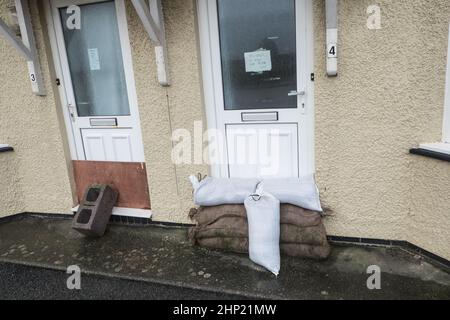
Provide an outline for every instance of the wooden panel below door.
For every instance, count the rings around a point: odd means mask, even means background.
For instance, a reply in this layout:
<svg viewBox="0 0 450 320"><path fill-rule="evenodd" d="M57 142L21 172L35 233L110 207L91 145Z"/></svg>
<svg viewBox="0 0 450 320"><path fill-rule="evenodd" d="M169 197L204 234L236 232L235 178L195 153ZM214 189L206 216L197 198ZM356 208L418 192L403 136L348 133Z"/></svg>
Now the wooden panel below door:
<svg viewBox="0 0 450 320"><path fill-rule="evenodd" d="M73 161L74 174L78 199L80 202L87 188L91 185L96 184L109 184L119 191L118 203L115 205L119 207L145 209L151 209L145 162L143 163L111 162L99 161Z"/></svg>

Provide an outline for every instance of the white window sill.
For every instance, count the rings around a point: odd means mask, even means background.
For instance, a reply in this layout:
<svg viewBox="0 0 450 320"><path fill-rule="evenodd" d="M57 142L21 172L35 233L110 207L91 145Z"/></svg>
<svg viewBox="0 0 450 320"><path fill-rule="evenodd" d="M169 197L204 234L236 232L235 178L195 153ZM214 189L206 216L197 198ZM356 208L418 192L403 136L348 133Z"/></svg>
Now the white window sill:
<svg viewBox="0 0 450 320"><path fill-rule="evenodd" d="M420 144L420 149L422 149L440 153L450 155L450 143L444 143L440 142L442 143L432 143Z"/></svg>
<svg viewBox="0 0 450 320"><path fill-rule="evenodd" d="M448 162L450 162L450 143L428 143L426 144L420 144L419 148L416 148L410 149L410 153L416 155L427 157Z"/></svg>

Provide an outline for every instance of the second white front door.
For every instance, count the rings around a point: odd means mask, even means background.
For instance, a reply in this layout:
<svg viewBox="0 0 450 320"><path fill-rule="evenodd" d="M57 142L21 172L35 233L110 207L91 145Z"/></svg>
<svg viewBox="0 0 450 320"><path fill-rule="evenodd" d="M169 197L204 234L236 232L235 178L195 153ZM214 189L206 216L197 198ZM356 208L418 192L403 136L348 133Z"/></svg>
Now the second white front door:
<svg viewBox="0 0 450 320"><path fill-rule="evenodd" d="M124 0L97 1L87 0L50 0L61 71L61 83L63 87L63 100L75 147L76 160L132 162L144 162L144 158L134 81L126 18Z"/></svg>
<svg viewBox="0 0 450 320"><path fill-rule="evenodd" d="M313 119L312 110L313 70L310 62L312 47L308 47L308 37L312 37L312 30L309 30L311 4L310 0L199 0L199 19L206 107L209 121L208 126L218 128L225 136L224 147L225 162L215 166L214 174L223 177L296 177L313 173Z"/></svg>

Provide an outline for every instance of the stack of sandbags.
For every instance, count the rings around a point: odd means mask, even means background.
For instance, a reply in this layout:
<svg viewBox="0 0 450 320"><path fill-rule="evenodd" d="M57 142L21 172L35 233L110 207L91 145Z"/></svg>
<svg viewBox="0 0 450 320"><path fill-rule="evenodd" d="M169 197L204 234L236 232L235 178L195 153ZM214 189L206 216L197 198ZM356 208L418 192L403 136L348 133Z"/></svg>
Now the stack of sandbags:
<svg viewBox="0 0 450 320"><path fill-rule="evenodd" d="M192 209L190 213L190 218L198 224L189 230L189 237L192 242L203 247L226 250L241 253L248 253L248 227L246 211L244 205L221 205L210 207L201 207L198 209ZM328 257L330 252L330 247L327 240L325 227L324 227L320 213L308 210L289 204L282 204L280 208L280 249L283 254L290 256L317 259L324 259Z"/></svg>

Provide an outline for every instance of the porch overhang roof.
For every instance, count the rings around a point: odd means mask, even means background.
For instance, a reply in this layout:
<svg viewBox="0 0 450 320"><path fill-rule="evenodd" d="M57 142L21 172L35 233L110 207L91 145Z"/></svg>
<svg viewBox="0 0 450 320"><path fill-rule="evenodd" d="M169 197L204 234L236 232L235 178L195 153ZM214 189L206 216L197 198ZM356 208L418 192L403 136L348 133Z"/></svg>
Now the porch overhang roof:
<svg viewBox="0 0 450 320"><path fill-rule="evenodd" d="M33 93L40 96L45 96L45 92L41 70L34 36L31 21L30 11L27 0L15 0L15 6L22 39L19 39L7 24L0 18L0 33L24 58L27 61L30 79Z"/></svg>
<svg viewBox="0 0 450 320"><path fill-rule="evenodd" d="M167 51L165 32L164 19L162 9L161 0L131 0L132 3L143 25L151 40L155 45L155 55L157 67L157 74L159 83L163 86L169 86Z"/></svg>
<svg viewBox="0 0 450 320"><path fill-rule="evenodd" d="M20 40L0 17L0 34L24 57L28 64L32 90L37 95L45 95L45 91L43 83L35 41L32 28L30 13L27 0L15 0L15 4L22 38ZM157 66L157 70L158 82L163 86L169 86L168 58L163 13L162 11L161 0L131 0L134 7L150 39L155 44L155 58ZM327 48L332 48L334 53L330 55L327 49L327 73L331 77L337 75L337 36L338 0L326 0L327 43Z"/></svg>
<svg viewBox="0 0 450 320"><path fill-rule="evenodd" d="M0 35L4 37L22 56L27 61L33 94L44 96L45 92L42 76L31 20L30 11L28 4L28 0L15 0L15 4L16 12L20 28L21 38L17 37L14 31L0 18ZM163 86L168 86L169 82L167 60L167 50L164 23L161 0L131 0L132 3L143 25L151 40L155 45L155 55L157 67L158 82Z"/></svg>

